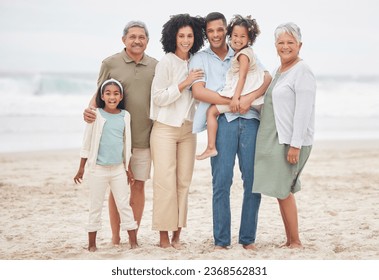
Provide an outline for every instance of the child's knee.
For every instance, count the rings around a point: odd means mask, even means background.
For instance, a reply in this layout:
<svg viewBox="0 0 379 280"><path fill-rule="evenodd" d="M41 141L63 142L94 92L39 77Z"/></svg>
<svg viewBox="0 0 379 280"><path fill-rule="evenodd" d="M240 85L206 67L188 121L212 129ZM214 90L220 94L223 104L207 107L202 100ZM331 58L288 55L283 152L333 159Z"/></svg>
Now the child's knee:
<svg viewBox="0 0 379 280"><path fill-rule="evenodd" d="M217 109L216 105L212 105L208 108L207 113L207 117L218 117L219 113L218 109Z"/></svg>

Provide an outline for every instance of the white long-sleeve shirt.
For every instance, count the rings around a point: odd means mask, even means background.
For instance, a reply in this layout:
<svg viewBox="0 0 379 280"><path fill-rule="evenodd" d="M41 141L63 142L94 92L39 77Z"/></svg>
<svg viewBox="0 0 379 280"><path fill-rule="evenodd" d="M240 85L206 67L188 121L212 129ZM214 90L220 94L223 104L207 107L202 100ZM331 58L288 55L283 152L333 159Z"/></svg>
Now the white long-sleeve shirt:
<svg viewBox="0 0 379 280"><path fill-rule="evenodd" d="M150 118L164 124L176 127L179 127L187 120L192 122L195 110L195 101L192 96L192 93L188 87L181 92L179 90L178 85L188 77L188 62L181 59L172 53L167 53L157 65L156 67L155 74L152 84L151 97Z"/></svg>
<svg viewBox="0 0 379 280"><path fill-rule="evenodd" d="M307 64L301 60L291 68L280 75L273 89L272 94L275 122L278 133L279 144L288 144L293 147L300 148L303 146L309 146L313 144L315 123L315 106L316 84L315 76ZM273 75L275 77L276 70Z"/></svg>
<svg viewBox="0 0 379 280"><path fill-rule="evenodd" d="M106 120L97 109L96 112L96 120L92 123L88 124L87 122L83 140L82 147L80 153L80 158L87 158L87 165L89 169L95 168L100 142L100 140ZM125 170L128 170L128 167L131 155L131 137L130 118L130 114L125 110L124 123L125 121L124 142L124 158Z"/></svg>

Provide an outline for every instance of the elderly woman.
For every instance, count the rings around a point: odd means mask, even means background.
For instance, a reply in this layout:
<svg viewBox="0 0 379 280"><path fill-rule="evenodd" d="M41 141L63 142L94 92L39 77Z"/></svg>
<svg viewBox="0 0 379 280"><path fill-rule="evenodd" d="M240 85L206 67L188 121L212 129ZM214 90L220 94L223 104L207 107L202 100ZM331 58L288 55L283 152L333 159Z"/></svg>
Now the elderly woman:
<svg viewBox="0 0 379 280"><path fill-rule="evenodd" d="M308 65L298 56L302 45L300 29L295 23L286 23L277 27L275 31L275 44L281 64L273 73L273 79L266 92L264 104L261 115L261 121L257 137L255 160L255 173L253 191L277 198L287 238L286 242L282 245L291 248L303 248L299 237L297 208L294 193L300 190L300 182L299 177L309 157L313 143L314 133L315 107L316 82L314 75Z"/></svg>
<svg viewBox="0 0 379 280"><path fill-rule="evenodd" d="M153 218L152 229L160 231L160 247L165 248L169 247L180 248L180 230L187 225L187 211L189 187L192 179L196 147L196 135L192 133L192 124L195 107L195 103L190 88L193 81L203 77L202 70L188 71L188 64L191 56L203 46L204 42L203 19L199 17L193 17L187 14L180 14L171 17L163 26L161 41L165 55L157 65L152 85L150 118L154 121L150 140L152 157L154 167L153 182ZM170 241L168 234L169 230L173 233Z"/></svg>

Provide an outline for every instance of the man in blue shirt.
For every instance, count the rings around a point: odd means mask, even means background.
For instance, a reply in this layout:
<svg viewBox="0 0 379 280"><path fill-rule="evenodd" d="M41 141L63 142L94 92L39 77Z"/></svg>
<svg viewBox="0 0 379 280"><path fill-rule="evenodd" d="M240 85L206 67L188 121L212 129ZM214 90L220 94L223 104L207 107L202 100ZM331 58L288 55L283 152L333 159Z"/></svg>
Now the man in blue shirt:
<svg viewBox="0 0 379 280"><path fill-rule="evenodd" d="M259 112L251 107L252 102L264 93L271 80L271 76L266 73L263 85L257 90L247 95L241 96L239 111L221 114L218 119L218 129L216 140L218 155L211 158L213 193L213 229L215 249L226 249L231 242L230 190L232 183L235 158L238 154L240 170L242 174L244 191L239 236L239 242L246 249L256 249L255 242L259 207L261 199L261 195L257 193L252 193L256 134L259 126ZM218 93L224 86L227 72L230 67L234 52L226 43L227 23L224 15L217 12L207 14L205 30L210 47L194 55L190 62L190 69L202 69L205 74L203 79L195 81L192 86L192 92L195 99L201 101L195 115L193 127L193 132L199 132L205 129L206 110L210 104L229 104L231 99L219 95Z"/></svg>

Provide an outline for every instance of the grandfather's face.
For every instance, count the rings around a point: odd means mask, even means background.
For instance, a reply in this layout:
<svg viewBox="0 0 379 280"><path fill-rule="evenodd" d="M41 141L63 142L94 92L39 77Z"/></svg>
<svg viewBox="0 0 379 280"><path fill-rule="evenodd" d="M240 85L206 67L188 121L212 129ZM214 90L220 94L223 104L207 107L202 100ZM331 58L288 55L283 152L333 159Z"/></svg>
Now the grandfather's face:
<svg viewBox="0 0 379 280"><path fill-rule="evenodd" d="M131 27L128 32L125 36L123 36L122 40L126 48L126 52L130 55L139 55L143 54L147 46L148 42L148 38L145 32L145 29L140 27Z"/></svg>

